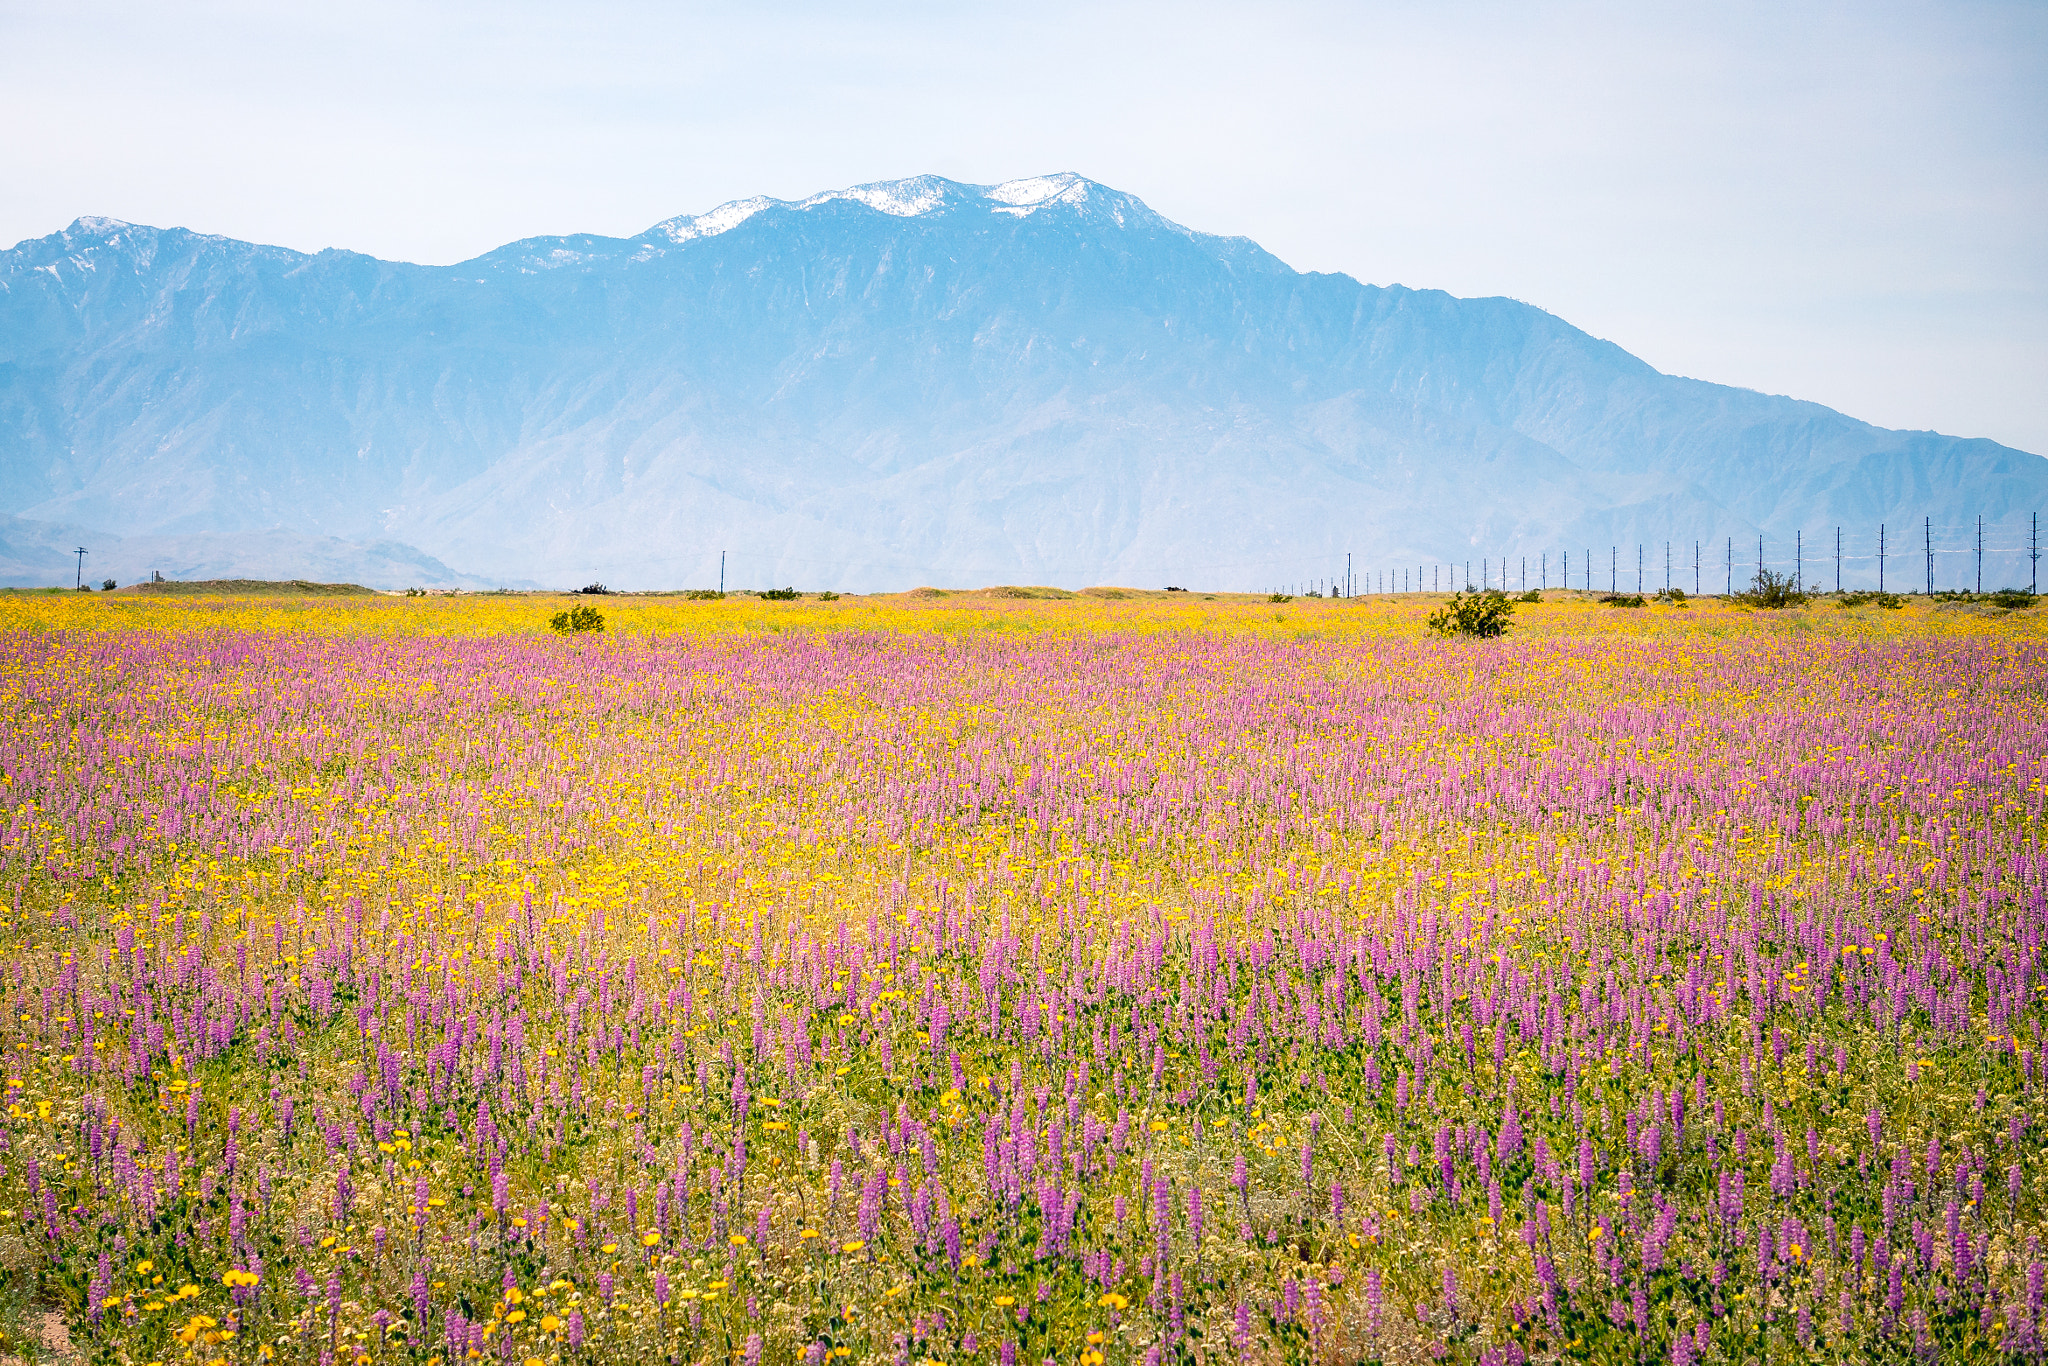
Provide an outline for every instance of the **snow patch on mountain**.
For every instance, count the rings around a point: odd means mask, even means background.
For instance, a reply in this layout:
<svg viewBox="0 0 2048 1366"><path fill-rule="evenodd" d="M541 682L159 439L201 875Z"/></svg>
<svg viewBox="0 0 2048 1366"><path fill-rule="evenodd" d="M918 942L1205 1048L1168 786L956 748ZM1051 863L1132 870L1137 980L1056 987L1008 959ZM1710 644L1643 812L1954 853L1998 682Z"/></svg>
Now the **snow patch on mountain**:
<svg viewBox="0 0 2048 1366"><path fill-rule="evenodd" d="M769 209L802 211L837 202L853 202L894 217L917 218L958 205L980 205L992 213L1020 218L1056 203L1078 206L1089 202L1094 183L1072 172L1010 180L993 186L962 183L931 175L870 183L823 192L795 202L760 196L728 202L700 215L676 217L657 224L642 236L660 238L677 245L722 234ZM1125 220L1125 204L1112 205L1110 215L1120 226ZM1110 196L1142 210L1142 203L1128 196Z"/></svg>

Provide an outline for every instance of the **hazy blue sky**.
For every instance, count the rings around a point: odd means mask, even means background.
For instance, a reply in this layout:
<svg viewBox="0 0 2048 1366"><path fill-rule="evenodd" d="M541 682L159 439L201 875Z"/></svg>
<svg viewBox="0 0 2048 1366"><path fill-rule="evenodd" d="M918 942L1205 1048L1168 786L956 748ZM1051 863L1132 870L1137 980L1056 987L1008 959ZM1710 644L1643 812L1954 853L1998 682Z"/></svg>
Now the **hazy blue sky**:
<svg viewBox="0 0 2048 1366"><path fill-rule="evenodd" d="M629 235L662 218L760 192L782 197L926 171L978 182L1070 169L1137 194L1169 217L1207 231L1250 235L1296 267L1536 303L1672 372L1815 399L1884 425L1986 436L2048 454L2048 3L1998 4L1086 4L692 5L616 0L288 4L0 0L0 243L45 234L88 212L311 249L332 245L414 261L451 262L521 236L577 230Z"/></svg>

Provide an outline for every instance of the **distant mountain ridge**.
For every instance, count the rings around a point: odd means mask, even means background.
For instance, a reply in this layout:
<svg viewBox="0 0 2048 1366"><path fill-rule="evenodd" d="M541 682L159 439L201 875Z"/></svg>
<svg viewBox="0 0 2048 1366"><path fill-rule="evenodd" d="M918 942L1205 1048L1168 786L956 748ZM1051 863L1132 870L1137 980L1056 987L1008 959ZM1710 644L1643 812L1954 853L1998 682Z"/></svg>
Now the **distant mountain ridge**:
<svg viewBox="0 0 2048 1366"><path fill-rule="evenodd" d="M1930 518L1948 534L1980 513L2002 527L2048 501L2048 461L1988 441L1879 429L1812 404L1670 376L1532 306L1296 272L1247 239L1210 236L1170 223L1134 197L1070 174L973 187L929 175L786 201L750 198L632 236L527 238L452 267L415 266L334 250L310 254L93 217L0 254L0 501L13 543L40 544L32 527L89 527L114 537L313 537L332 573L382 585L432 564L469 581L661 587L712 583L726 551L729 583L884 588L919 582L1182 582L1248 588L1336 571L1348 550L1362 569L1624 544L1815 535L1844 524L1854 539ZM351 571L328 543L382 547L383 569ZM0 543L0 576L31 573Z"/></svg>

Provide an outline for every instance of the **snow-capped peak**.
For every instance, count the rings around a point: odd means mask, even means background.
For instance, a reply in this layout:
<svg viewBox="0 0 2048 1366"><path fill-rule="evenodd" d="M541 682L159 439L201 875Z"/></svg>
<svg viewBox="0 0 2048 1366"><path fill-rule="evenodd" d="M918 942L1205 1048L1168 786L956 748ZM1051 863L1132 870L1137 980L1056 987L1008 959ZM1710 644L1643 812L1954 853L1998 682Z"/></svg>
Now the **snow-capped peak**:
<svg viewBox="0 0 2048 1366"><path fill-rule="evenodd" d="M99 216L81 216L71 225L70 232L77 235L111 235L130 228L132 225L122 220Z"/></svg>
<svg viewBox="0 0 2048 1366"><path fill-rule="evenodd" d="M1056 175L1026 178L1004 182L988 190L984 197L1013 210L1030 211L1058 199L1079 204L1087 199L1090 182L1073 173L1061 173Z"/></svg>
<svg viewBox="0 0 2048 1366"><path fill-rule="evenodd" d="M728 202L701 215L676 217L656 225L650 232L676 244L729 231L757 214L771 208L803 210L838 201L852 201L894 217L918 217L951 207L978 205L991 212L1022 217L1054 203L1081 204L1088 200L1093 183L1072 172L1007 181L994 186L966 184L931 175L871 183L820 193L795 202L760 196Z"/></svg>

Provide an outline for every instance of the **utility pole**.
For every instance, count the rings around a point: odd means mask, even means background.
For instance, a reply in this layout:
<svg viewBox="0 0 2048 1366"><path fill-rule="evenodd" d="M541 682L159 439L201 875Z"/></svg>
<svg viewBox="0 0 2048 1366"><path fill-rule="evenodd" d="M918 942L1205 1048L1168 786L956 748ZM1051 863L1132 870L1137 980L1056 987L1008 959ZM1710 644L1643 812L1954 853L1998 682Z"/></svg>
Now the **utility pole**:
<svg viewBox="0 0 2048 1366"><path fill-rule="evenodd" d="M1879 570L1879 592L1885 591L1886 545L1886 528L1881 522L1880 527L1880 538L1878 558Z"/></svg>
<svg viewBox="0 0 2048 1366"><path fill-rule="evenodd" d="M1835 591L1839 594L1842 590L1842 578L1841 574L1842 558L1842 528L1838 526L1835 541L1835 552L1836 584Z"/></svg>
<svg viewBox="0 0 2048 1366"><path fill-rule="evenodd" d="M1732 596L1732 536L1728 539L1727 550L1727 582L1725 590L1725 596Z"/></svg>
<svg viewBox="0 0 2048 1366"><path fill-rule="evenodd" d="M1355 581L1353 577L1352 560L1352 552L1347 552L1346 562L1347 566L1346 573L1347 597L1355 596Z"/></svg>
<svg viewBox="0 0 2048 1366"><path fill-rule="evenodd" d="M1638 595L1641 595L1644 585L1644 551L1642 543L1638 543Z"/></svg>
<svg viewBox="0 0 2048 1366"><path fill-rule="evenodd" d="M2030 547L2031 574L2030 583L2030 593L2038 595L2038 561L2040 557L2038 542L2038 511L2031 516Z"/></svg>
<svg viewBox="0 0 2048 1366"><path fill-rule="evenodd" d="M1618 546L1611 546L1611 578L1610 593L1618 593Z"/></svg>
<svg viewBox="0 0 2048 1366"><path fill-rule="evenodd" d="M1701 542L1696 539L1695 544L1695 596L1702 596L1701 583Z"/></svg>
<svg viewBox="0 0 2048 1366"><path fill-rule="evenodd" d="M1933 556L1931 546L1931 516L1924 519L1925 583L1925 591L1931 597L1933 591L1932 582Z"/></svg>
<svg viewBox="0 0 2048 1366"><path fill-rule="evenodd" d="M1982 582L1983 547L1983 521L1981 513L1977 518L1975 593L1981 595L1983 591Z"/></svg>
<svg viewBox="0 0 2048 1366"><path fill-rule="evenodd" d="M1666 540L1666 582L1665 587L1667 591L1671 588L1672 570L1672 563L1671 542Z"/></svg>
<svg viewBox="0 0 2048 1366"><path fill-rule="evenodd" d="M722 596L725 588L726 551L722 550L721 554L719 584L719 590Z"/></svg>
<svg viewBox="0 0 2048 1366"><path fill-rule="evenodd" d="M1764 537L1760 532L1757 565L1757 584L1761 586L1764 569Z"/></svg>
<svg viewBox="0 0 2048 1366"><path fill-rule="evenodd" d="M1795 565L1794 588L1796 592L1803 581L1803 530L1795 530Z"/></svg>
<svg viewBox="0 0 2048 1366"><path fill-rule="evenodd" d="M1585 574L1585 591L1590 593L1593 571L1590 547L1584 550Z"/></svg>
<svg viewBox="0 0 2048 1366"><path fill-rule="evenodd" d="M79 547L75 552L78 558L77 574L75 583L75 587L82 588L82 566L83 558L89 553L87 548Z"/></svg>

